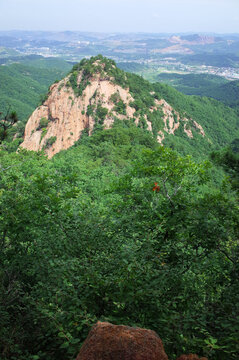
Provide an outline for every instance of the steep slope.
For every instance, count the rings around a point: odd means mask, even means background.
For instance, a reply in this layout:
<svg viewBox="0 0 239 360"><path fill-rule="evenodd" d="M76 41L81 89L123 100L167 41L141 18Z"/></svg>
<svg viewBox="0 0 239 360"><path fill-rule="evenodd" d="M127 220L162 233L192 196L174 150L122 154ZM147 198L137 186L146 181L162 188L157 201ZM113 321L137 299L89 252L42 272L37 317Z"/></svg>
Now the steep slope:
<svg viewBox="0 0 239 360"><path fill-rule="evenodd" d="M239 80L235 80L227 84L222 85L215 90L215 93L213 97L223 102L232 107L239 108Z"/></svg>
<svg viewBox="0 0 239 360"><path fill-rule="evenodd" d="M178 112L153 89L152 85L141 78L124 72L116 67L114 61L98 56L87 60L83 60L78 64L74 66L72 71L67 77L51 86L46 101L34 111L26 126L24 141L21 147L36 151L44 149L49 157L73 145L80 137L83 130L87 130L91 134L96 125L101 125L106 129L110 127L116 119L133 121L136 125L152 132L161 144L167 134L174 135L178 131L182 132L190 139L194 139L194 132L205 138L205 133L202 127L196 120Z"/></svg>
<svg viewBox="0 0 239 360"><path fill-rule="evenodd" d="M41 95L47 92L48 87L57 79L61 79L69 70L70 66L65 62L58 62L51 59L43 59L39 58L28 59L22 64L13 64L4 66L0 66L0 108L3 113L5 113L10 105L17 113L20 120L24 120L26 121L39 102Z"/></svg>
<svg viewBox="0 0 239 360"><path fill-rule="evenodd" d="M211 98L195 96L187 96L181 93L169 86L161 83L156 83L154 86L156 92L160 93L163 98L175 109L180 113L185 113L187 117L191 118L200 124L203 128L206 134L207 142L201 142L202 139L195 136L194 141L193 148L198 152L204 153L220 147L228 146L233 140L239 136L239 117L237 112L233 109L227 106L221 102ZM168 140L172 143L176 140L168 137L167 142L168 144ZM177 133L175 137L181 134ZM177 141L181 141L182 137ZM192 151L188 148L189 152Z"/></svg>
<svg viewBox="0 0 239 360"><path fill-rule="evenodd" d="M239 80L230 81L225 79L218 76L205 74L189 74L167 73L162 73L157 76L158 81L166 83L171 86L175 87L179 91L187 95L194 95L205 96L213 98L222 102L226 105L232 107L237 107L239 104Z"/></svg>

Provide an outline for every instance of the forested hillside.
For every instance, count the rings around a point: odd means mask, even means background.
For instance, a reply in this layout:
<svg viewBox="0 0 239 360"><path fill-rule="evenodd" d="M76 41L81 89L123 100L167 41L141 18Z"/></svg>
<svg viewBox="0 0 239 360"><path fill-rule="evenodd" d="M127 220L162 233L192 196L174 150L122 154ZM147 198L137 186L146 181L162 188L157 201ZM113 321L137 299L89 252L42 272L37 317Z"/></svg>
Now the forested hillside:
<svg viewBox="0 0 239 360"><path fill-rule="evenodd" d="M201 74L185 74L187 75L172 73L162 73L158 75L158 80L166 83L174 87L179 91L185 94L190 95L194 95L205 96L210 97L223 102L225 104L232 107L239 107L239 80L232 81L228 81L224 79L217 76Z"/></svg>
<svg viewBox="0 0 239 360"><path fill-rule="evenodd" d="M39 103L42 97L46 93L49 86L57 79L61 79L71 67L67 62L49 59L48 60L40 57L29 57L22 63L17 63L9 65L0 66L0 108L2 112L6 112L9 106L18 113L19 119L26 121L32 112Z"/></svg>
<svg viewBox="0 0 239 360"><path fill-rule="evenodd" d="M239 88L239 80L229 80L224 77L216 75L201 73L197 73L199 69L193 71L191 68L191 73L174 72L171 70L158 68L156 65L144 64L133 62L119 62L118 65L122 70L132 72L140 75L151 82L159 82L168 84L184 94L210 97L220 101L226 105L238 110Z"/></svg>
<svg viewBox="0 0 239 360"><path fill-rule="evenodd" d="M75 358L92 325L98 320L156 330L163 342L170 360L174 360L183 353L196 353L211 360L237 360L239 356L238 334L239 330L239 192L238 117L235 111L216 100L185 95L163 83L152 84L133 74L126 73L116 67L113 61L99 57L76 64L66 79L54 86L65 94L68 106L74 106L73 100L87 101L83 95L93 78L98 87L108 81L120 91L122 87L127 94L126 101L116 95L111 99L113 116L103 110L105 97L96 93L83 115L91 116L94 121L91 133L85 128L73 146L58 153L49 160L44 153L45 148L36 152L14 147L10 128L3 132L7 122L15 126L16 114L10 114L1 121L0 160L0 360L71 360ZM164 146L158 143L157 133L164 122L159 109L148 110L163 99L174 109L175 120L178 112L181 118L188 117L189 125L195 121L203 127L207 135L203 136L192 127L193 138L188 137L182 128L175 135L165 132ZM51 117L41 122L42 127L38 129L40 137L50 130L48 120L56 126L58 119ZM106 131L103 125L107 115L114 119ZM127 106L135 109L133 119L127 117ZM145 114L152 125L152 130L145 128ZM77 97L69 99L68 89ZM46 79L39 73L35 79Z"/></svg>
<svg viewBox="0 0 239 360"><path fill-rule="evenodd" d="M229 179L222 181L222 170L213 168L210 162L195 163L189 156L182 157L173 151L156 143L150 134L124 121L115 124L111 130L98 130L90 137L84 135L78 145L57 155L49 162L43 154L23 151L9 154L1 150L0 212L1 216L0 294L1 330L1 359L40 359L45 360L74 358L91 325L97 320L108 320L114 323L155 329L162 339L171 360L183 352L195 352L213 359L237 359L239 355L238 340L238 243L239 218L238 213L238 186L231 187Z"/></svg>

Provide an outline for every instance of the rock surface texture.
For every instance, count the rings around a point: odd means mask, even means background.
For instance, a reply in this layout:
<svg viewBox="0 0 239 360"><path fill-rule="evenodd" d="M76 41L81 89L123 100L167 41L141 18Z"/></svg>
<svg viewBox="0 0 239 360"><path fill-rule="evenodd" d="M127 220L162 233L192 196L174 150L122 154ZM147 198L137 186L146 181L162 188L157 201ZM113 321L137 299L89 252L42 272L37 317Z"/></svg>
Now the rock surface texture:
<svg viewBox="0 0 239 360"><path fill-rule="evenodd" d="M77 360L168 360L168 358L163 347L162 341L154 331L138 328L134 328L126 326L119 326L104 322L97 322L97 324L92 328L77 357Z"/></svg>

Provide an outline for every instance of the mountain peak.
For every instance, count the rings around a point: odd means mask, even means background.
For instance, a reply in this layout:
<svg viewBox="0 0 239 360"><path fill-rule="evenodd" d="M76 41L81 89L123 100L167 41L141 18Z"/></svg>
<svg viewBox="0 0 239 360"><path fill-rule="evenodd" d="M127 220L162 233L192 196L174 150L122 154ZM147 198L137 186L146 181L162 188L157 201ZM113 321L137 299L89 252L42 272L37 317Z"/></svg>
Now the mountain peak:
<svg viewBox="0 0 239 360"><path fill-rule="evenodd" d="M174 110L173 107L152 90L151 84L136 75L126 73L118 68L114 61L100 55L88 59L84 59L78 64L74 65L72 71L61 81L53 84L50 88L45 102L34 111L27 123L25 130L24 141L21 145L25 149L37 151L44 149L47 155L51 157L60 151L71 147L80 137L83 130L87 130L90 135L96 125L100 125L107 129L111 127L116 119L133 121L138 126L152 132L159 143L163 142L166 134L174 135L180 127L188 138L193 138L192 128L202 136L205 136L204 131L199 124Z"/></svg>
<svg viewBox="0 0 239 360"><path fill-rule="evenodd" d="M97 56L86 59L81 60L81 62L75 65L70 73L69 82L74 90L76 95L82 95L83 89L88 85L89 81L92 81L96 79L100 81L107 80L119 85L124 88L127 88L127 77L124 71L117 68L116 63L112 60L101 55L97 55Z"/></svg>

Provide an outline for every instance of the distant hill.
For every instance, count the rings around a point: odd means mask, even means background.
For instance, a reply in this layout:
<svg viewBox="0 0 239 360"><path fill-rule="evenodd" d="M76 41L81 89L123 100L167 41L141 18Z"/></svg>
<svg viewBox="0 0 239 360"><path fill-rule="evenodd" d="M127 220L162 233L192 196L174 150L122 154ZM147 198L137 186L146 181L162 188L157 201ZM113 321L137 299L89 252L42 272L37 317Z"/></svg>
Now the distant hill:
<svg viewBox="0 0 239 360"><path fill-rule="evenodd" d="M211 43L221 41L223 41L223 38L216 36L218 37L210 36L203 36L199 34L191 34L189 35L184 35L180 36L180 39L190 42L204 42Z"/></svg>
<svg viewBox="0 0 239 360"><path fill-rule="evenodd" d="M72 67L67 62L53 58L54 59L32 56L19 60L20 63L15 63L10 65L0 66L0 108L3 113L7 110L9 106L16 111L20 120L27 120L27 119L38 104L41 96L47 92L49 85L57 79L61 79L69 70Z"/></svg>
<svg viewBox="0 0 239 360"><path fill-rule="evenodd" d="M128 62L118 62L117 65L119 68L127 72L130 72L137 73L144 70L147 66L147 65L139 63L134 62L130 62L126 61Z"/></svg>
<svg viewBox="0 0 239 360"><path fill-rule="evenodd" d="M10 48L0 47L0 59L12 57L10 56L20 56L19 52L18 52L15 50Z"/></svg>
<svg viewBox="0 0 239 360"><path fill-rule="evenodd" d="M214 46L215 48L213 52L214 53L204 53L190 54L186 56L179 56L178 58L182 63L190 65L202 65L220 67L233 67L238 65L239 59L239 41L235 44L231 45L230 51L233 51L231 52L227 51L223 52L223 48L222 50L217 43L212 45L210 45L210 47ZM198 49L198 52L200 52L200 49ZM215 47L219 47L218 49Z"/></svg>
<svg viewBox="0 0 239 360"><path fill-rule="evenodd" d="M236 80L220 86L216 89L215 90L215 94L212 96L230 106L237 108L239 108L239 80Z"/></svg>
<svg viewBox="0 0 239 360"><path fill-rule="evenodd" d="M227 105L233 107L239 107L239 80L229 81L221 77L212 75L204 74L189 74L167 73L160 73L157 78L160 82L164 82L174 87L179 91L185 94L190 95L194 95L205 96L213 98L217 100L221 101Z"/></svg>
<svg viewBox="0 0 239 360"><path fill-rule="evenodd" d="M6 47L17 50L22 54L29 54L30 51L35 54L55 55L56 54L68 60L80 61L84 57L94 56L100 52L107 56L112 57L120 61L127 60L127 61L160 59L168 54L172 54L183 62L190 64L202 64L203 60L207 65L224 66L238 65L239 61L239 34L221 34L217 36L216 34L182 34L176 33L172 34L128 33L92 33L72 31L51 32L47 31L0 31L0 47Z"/></svg>

